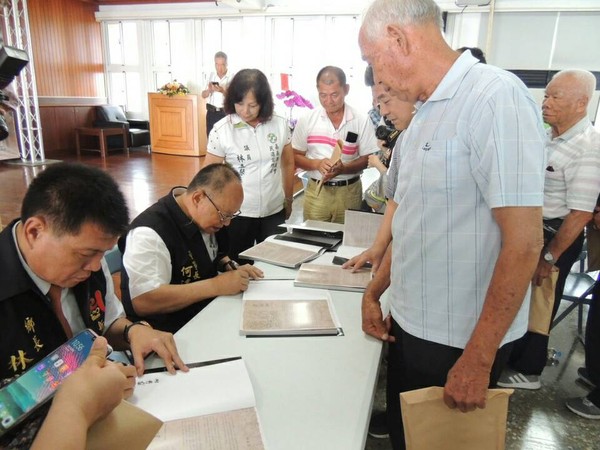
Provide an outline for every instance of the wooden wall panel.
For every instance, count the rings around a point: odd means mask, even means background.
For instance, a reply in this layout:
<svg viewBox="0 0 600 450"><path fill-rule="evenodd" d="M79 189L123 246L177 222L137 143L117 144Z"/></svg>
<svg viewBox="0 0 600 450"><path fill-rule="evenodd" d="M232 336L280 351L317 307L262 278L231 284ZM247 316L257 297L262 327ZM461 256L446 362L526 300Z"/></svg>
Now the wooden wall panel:
<svg viewBox="0 0 600 450"><path fill-rule="evenodd" d="M58 150L73 149L73 154L75 151L75 128L82 127L91 126L96 117L95 114L95 106L91 105L82 106L78 105L71 106L44 106L40 107L40 117L42 125L42 135L44 146L45 156L48 158L53 158L53 154Z"/></svg>
<svg viewBox="0 0 600 450"><path fill-rule="evenodd" d="M105 97L101 28L94 15L98 6L79 0L28 0L28 11L36 76L38 95L50 97Z"/></svg>

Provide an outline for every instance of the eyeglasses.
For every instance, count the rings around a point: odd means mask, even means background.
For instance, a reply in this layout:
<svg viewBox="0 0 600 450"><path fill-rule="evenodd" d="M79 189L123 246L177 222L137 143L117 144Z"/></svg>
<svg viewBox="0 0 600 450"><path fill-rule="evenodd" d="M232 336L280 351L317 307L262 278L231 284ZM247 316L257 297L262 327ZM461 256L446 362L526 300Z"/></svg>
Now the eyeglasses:
<svg viewBox="0 0 600 450"><path fill-rule="evenodd" d="M220 218L220 222L224 223L233 219L241 214L241 211L238 211L233 214L223 214L214 202L206 192L205 193L206 198L211 202L211 203L215 208Z"/></svg>

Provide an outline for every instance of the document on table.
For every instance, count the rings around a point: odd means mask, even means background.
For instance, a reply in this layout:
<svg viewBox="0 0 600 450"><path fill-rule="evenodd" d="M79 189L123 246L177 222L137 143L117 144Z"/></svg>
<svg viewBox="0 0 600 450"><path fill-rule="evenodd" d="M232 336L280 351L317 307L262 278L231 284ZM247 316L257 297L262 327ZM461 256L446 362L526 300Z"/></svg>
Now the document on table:
<svg viewBox="0 0 600 450"><path fill-rule="evenodd" d="M276 265L291 268L296 268L302 263L316 258L324 252L326 249L318 246L285 241L275 241L272 235L264 241L239 254L242 257L254 260L262 261Z"/></svg>
<svg viewBox="0 0 600 450"><path fill-rule="evenodd" d="M249 288L243 295L242 312L240 331L241 335L254 336L286 336L309 335L337 335L341 333L341 328L333 307L329 293L325 290L319 290L299 288L294 287L291 281L275 281L267 281L251 282Z"/></svg>
<svg viewBox="0 0 600 450"><path fill-rule="evenodd" d="M167 372L148 373L137 379L135 391L129 402L165 422L149 448L153 449L190 448L186 443L194 442L194 448L222 448L263 449L260 428L255 408L256 403L253 390L244 361L240 358L236 360L193 368L187 373L178 371L176 375L172 375ZM231 442L252 443L245 446L232 446ZM196 446L203 441L208 444Z"/></svg>
<svg viewBox="0 0 600 450"><path fill-rule="evenodd" d="M344 224L340 224L336 223L320 221L316 220L307 220L299 224L289 224L285 223L278 226L282 227L286 227L288 231L296 230L307 231L315 231L329 234L334 235L342 236L344 231Z"/></svg>
<svg viewBox="0 0 600 450"><path fill-rule="evenodd" d="M264 446L255 408L244 408L244 409L167 422L160 429L148 448L150 450L213 449L262 450Z"/></svg>
<svg viewBox="0 0 600 450"><path fill-rule="evenodd" d="M313 264L315 263L303 263L298 271L294 282L294 286L308 287L359 292L363 292L371 279L371 274L370 270L366 269L359 270L355 272L345 269L340 266Z"/></svg>
<svg viewBox="0 0 600 450"><path fill-rule="evenodd" d="M347 246L369 248L374 241L378 230L383 220L383 214L372 213L360 211L345 210L345 230L342 245Z"/></svg>

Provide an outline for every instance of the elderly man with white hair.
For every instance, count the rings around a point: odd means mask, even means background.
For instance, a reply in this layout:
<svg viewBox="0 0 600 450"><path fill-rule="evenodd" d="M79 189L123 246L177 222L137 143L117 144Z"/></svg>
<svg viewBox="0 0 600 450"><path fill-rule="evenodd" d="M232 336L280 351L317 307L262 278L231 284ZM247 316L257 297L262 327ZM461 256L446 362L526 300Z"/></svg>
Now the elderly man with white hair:
<svg viewBox="0 0 600 450"><path fill-rule="evenodd" d="M394 198L397 208L392 220L392 244L363 296L362 309L363 331L379 339L394 342L400 366L395 376L401 392L429 386L443 386L445 404L465 412L485 407L487 387L494 386L511 351L512 343L523 335L527 328L527 306L524 302L542 245L542 219L544 164L544 133L539 108L522 82L512 74L493 66L482 64L468 52L460 54L447 45L441 31L441 11L433 0L375 0L365 15L358 39L363 57L373 68L375 76L399 98L416 104L416 112L399 149L399 174ZM404 448L404 436L399 412L387 412L393 448ZM391 317L383 319L379 298L388 286Z"/></svg>
<svg viewBox="0 0 600 450"><path fill-rule="evenodd" d="M600 188L600 134L592 125L587 113L588 104L596 87L596 79L592 73L585 70L571 69L558 72L547 85L542 106L543 120L548 124L546 148L547 158L544 193L544 246L532 281L539 285L543 279L549 277L554 265L559 271L556 287L552 320L556 314L562 298L566 278L582 250L585 226L592 218ZM523 338L516 342L508 364L509 369L504 372L498 384L504 387L528 389L537 389L541 387L540 377L547 360L548 336L529 332Z"/></svg>

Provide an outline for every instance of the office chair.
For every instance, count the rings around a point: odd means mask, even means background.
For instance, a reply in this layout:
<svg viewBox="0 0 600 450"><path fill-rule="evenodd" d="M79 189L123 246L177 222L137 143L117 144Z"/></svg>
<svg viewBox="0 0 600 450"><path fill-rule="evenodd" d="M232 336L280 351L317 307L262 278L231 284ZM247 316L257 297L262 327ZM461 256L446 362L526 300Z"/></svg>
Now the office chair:
<svg viewBox="0 0 600 450"><path fill-rule="evenodd" d="M105 252L104 256L106 261L113 280L114 288L115 293L120 300L121 298L121 290L120 286L121 282L122 255L117 245L116 244L113 248Z"/></svg>

